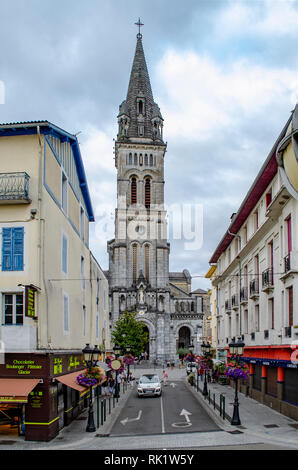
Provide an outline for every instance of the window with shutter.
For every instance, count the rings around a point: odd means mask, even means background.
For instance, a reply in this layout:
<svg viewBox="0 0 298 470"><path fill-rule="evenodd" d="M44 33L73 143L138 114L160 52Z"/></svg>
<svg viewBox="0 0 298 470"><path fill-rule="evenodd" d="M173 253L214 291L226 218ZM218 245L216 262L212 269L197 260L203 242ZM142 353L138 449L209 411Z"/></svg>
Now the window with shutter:
<svg viewBox="0 0 298 470"><path fill-rule="evenodd" d="M22 271L24 268L24 228L22 227L12 228L2 228L2 271Z"/></svg>
<svg viewBox="0 0 298 470"><path fill-rule="evenodd" d="M148 210L150 208L151 202L151 185L150 180L148 177L145 182L145 206Z"/></svg>
<svg viewBox="0 0 298 470"><path fill-rule="evenodd" d="M131 180L131 204L136 204L137 202L137 186L136 179L134 176Z"/></svg>
<svg viewBox="0 0 298 470"><path fill-rule="evenodd" d="M67 239L64 234L62 238L62 270L66 275L67 273Z"/></svg>

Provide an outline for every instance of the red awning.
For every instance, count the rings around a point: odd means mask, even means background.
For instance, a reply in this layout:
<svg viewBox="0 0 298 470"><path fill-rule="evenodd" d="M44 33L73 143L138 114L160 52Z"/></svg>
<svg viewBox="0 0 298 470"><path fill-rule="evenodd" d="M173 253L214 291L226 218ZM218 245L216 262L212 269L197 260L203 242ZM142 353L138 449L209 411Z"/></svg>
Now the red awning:
<svg viewBox="0 0 298 470"><path fill-rule="evenodd" d="M29 393L33 390L40 381L40 379L20 379L0 378L0 403L28 403L28 397Z"/></svg>
<svg viewBox="0 0 298 470"><path fill-rule="evenodd" d="M80 370L75 372L57 377L56 376L56 380L71 388L75 389L81 393L85 392L89 389L79 384L78 384L76 380L78 375L79 375L84 371Z"/></svg>

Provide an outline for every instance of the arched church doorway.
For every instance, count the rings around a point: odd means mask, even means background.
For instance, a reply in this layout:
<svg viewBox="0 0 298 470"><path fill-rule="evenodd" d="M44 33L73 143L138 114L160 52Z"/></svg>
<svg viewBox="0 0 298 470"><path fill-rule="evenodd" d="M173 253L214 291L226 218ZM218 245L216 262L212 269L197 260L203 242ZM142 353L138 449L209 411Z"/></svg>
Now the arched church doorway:
<svg viewBox="0 0 298 470"><path fill-rule="evenodd" d="M178 348L188 348L191 343L191 333L189 328L185 326L184 326L180 328L179 333L178 344Z"/></svg>
<svg viewBox="0 0 298 470"><path fill-rule="evenodd" d="M146 332L148 337L148 340L144 347L144 351L142 352L146 353L146 359L149 359L150 353L150 333L148 327L144 324L142 324L143 330L143 332Z"/></svg>

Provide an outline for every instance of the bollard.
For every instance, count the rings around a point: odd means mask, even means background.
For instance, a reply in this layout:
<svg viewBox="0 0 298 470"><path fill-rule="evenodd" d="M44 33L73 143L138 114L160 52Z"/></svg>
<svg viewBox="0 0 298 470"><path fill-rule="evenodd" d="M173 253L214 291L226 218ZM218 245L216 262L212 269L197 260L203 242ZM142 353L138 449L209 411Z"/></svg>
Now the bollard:
<svg viewBox="0 0 298 470"><path fill-rule="evenodd" d="M103 400L101 400L101 425L103 425Z"/></svg>
<svg viewBox="0 0 298 470"><path fill-rule="evenodd" d="M223 421L225 418L225 399L224 395L222 399L223 401Z"/></svg>
<svg viewBox="0 0 298 470"><path fill-rule="evenodd" d="M222 394L220 394L220 416L222 416Z"/></svg>
<svg viewBox="0 0 298 470"><path fill-rule="evenodd" d="M216 409L215 396L215 392L213 395L213 399L214 411Z"/></svg>
<svg viewBox="0 0 298 470"><path fill-rule="evenodd" d="M210 400L211 398L210 393L210 389L208 392L208 399L210 405Z"/></svg>
<svg viewBox="0 0 298 470"><path fill-rule="evenodd" d="M113 394L113 409L115 406L115 396Z"/></svg>
<svg viewBox="0 0 298 470"><path fill-rule="evenodd" d="M99 406L100 400L99 390L97 388L97 407L96 411L97 417L97 428L99 428L99 410L100 404Z"/></svg>
<svg viewBox="0 0 298 470"><path fill-rule="evenodd" d="M109 397L109 414L111 414L111 397Z"/></svg>
<svg viewBox="0 0 298 470"><path fill-rule="evenodd" d="M104 421L106 421L106 399L104 399Z"/></svg>

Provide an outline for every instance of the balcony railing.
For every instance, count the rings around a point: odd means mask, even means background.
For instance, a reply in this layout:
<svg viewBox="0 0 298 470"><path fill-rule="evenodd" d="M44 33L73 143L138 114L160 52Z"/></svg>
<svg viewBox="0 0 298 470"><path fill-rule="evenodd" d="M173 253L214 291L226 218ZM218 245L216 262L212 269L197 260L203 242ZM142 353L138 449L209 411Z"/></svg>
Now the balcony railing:
<svg viewBox="0 0 298 470"><path fill-rule="evenodd" d="M289 270L290 272L291 266L291 260L290 253L285 257L284 258L284 271L286 274Z"/></svg>
<svg viewBox="0 0 298 470"><path fill-rule="evenodd" d="M232 296L232 307L237 307L239 306L238 295L236 294Z"/></svg>
<svg viewBox="0 0 298 470"><path fill-rule="evenodd" d="M0 203L27 203L31 202L29 196L29 182L30 178L28 174L24 172L17 172L13 173L0 173Z"/></svg>
<svg viewBox="0 0 298 470"><path fill-rule="evenodd" d="M248 289L247 287L243 287L242 289L241 287L240 294L240 302L246 302L248 299Z"/></svg>
<svg viewBox="0 0 298 470"><path fill-rule="evenodd" d="M256 296L259 295L259 280L256 278L250 282L250 297Z"/></svg>
<svg viewBox="0 0 298 470"><path fill-rule="evenodd" d="M292 328L290 325L289 327L285 327L285 337L291 337L292 335Z"/></svg>
<svg viewBox="0 0 298 470"><path fill-rule="evenodd" d="M272 268L268 268L267 270L263 271L262 276L262 287L264 290L268 289L273 288L274 285L273 270Z"/></svg>

